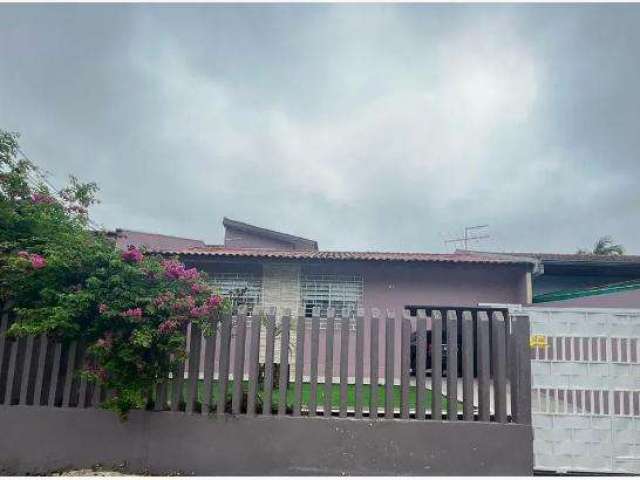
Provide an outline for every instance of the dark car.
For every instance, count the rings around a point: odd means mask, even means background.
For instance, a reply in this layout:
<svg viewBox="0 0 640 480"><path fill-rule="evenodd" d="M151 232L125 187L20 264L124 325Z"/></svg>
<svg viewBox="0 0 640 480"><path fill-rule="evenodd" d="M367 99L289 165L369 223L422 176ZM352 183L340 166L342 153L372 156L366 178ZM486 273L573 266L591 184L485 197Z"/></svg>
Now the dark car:
<svg viewBox="0 0 640 480"><path fill-rule="evenodd" d="M416 332L412 332L410 339L410 373L414 376L416 375L417 343L417 336ZM432 368L431 350L432 344L432 333L429 329L427 332L426 349L426 367L427 372L430 372ZM446 331L443 331L442 348L442 372L446 377L448 353L446 335ZM458 375L461 371L460 350L458 347ZM460 345L460 337L458 340L458 345Z"/></svg>

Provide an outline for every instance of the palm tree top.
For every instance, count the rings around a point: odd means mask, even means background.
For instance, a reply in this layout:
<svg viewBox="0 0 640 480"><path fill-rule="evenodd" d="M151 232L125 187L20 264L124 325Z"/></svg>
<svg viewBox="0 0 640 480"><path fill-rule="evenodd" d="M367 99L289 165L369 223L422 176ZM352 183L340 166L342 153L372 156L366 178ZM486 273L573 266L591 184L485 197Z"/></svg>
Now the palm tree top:
<svg viewBox="0 0 640 480"><path fill-rule="evenodd" d="M589 254L607 256L623 255L625 251L623 246L620 244L616 244L611 236L607 235L598 239L594 246L593 250L591 252L581 249L576 252L579 254Z"/></svg>

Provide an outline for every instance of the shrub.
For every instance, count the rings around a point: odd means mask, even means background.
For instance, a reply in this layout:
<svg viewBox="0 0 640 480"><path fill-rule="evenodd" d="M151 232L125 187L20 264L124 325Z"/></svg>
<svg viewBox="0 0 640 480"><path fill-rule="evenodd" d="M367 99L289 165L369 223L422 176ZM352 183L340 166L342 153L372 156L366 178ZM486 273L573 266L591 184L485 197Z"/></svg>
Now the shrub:
<svg viewBox="0 0 640 480"><path fill-rule="evenodd" d="M230 300L218 296L207 283L206 275L193 268L187 268L177 259L166 259L133 247L122 252L104 232L89 229L88 210L96 201L97 186L93 183L82 183L72 176L68 187L53 193L41 171L27 159L18 157L17 135L0 131L0 302L4 308L12 308L16 317L8 333L16 336L45 334L63 341L78 340L88 345L87 361L82 374L114 391L114 396L104 405L125 417L129 409L144 407L144 394L184 356L186 326L191 320L205 331L212 328L214 317L230 306Z"/></svg>

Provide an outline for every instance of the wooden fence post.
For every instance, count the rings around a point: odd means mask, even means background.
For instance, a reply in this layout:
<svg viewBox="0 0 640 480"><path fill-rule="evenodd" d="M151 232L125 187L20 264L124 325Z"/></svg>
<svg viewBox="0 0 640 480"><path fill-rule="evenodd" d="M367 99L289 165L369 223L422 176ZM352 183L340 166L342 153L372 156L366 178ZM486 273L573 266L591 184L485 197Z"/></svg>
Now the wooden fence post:
<svg viewBox="0 0 640 480"><path fill-rule="evenodd" d="M494 311L492 318L492 343L491 347L493 359L494 395L495 421L501 423L506 423L507 419L506 404L506 356L505 351L506 347L505 330L505 324L502 312Z"/></svg>
<svg viewBox="0 0 640 480"><path fill-rule="evenodd" d="M27 405L27 396L29 384L31 376L31 366L34 344L34 337L30 335L27 338L26 343L26 347L24 356L22 369L21 376L21 382L19 404L22 405Z"/></svg>
<svg viewBox="0 0 640 480"><path fill-rule="evenodd" d="M304 357L304 347L306 327L306 322L305 313L302 309L298 314L296 328L295 376L294 395L293 416L300 416L302 404Z"/></svg>
<svg viewBox="0 0 640 480"><path fill-rule="evenodd" d="M379 334L380 312L377 308L373 308L371 314L370 337L370 395L369 418L378 419L378 403L379 381Z"/></svg>
<svg viewBox="0 0 640 480"><path fill-rule="evenodd" d="M291 321L291 309L286 308L281 319L280 357L279 393L278 415L281 416L286 415L287 403L287 393L289 381L289 348Z"/></svg>
<svg viewBox="0 0 640 480"><path fill-rule="evenodd" d="M0 318L0 376L2 372L6 346L7 344L7 331L9 327L9 312L11 308L11 303L8 302L2 305L2 310Z"/></svg>
<svg viewBox="0 0 640 480"><path fill-rule="evenodd" d="M432 323L431 346L432 387L432 395L431 418L434 420L442 420L442 313L438 310L431 310Z"/></svg>
<svg viewBox="0 0 640 480"><path fill-rule="evenodd" d="M359 308L357 313L356 320L356 330L355 373L355 418L362 418L363 414L363 391L364 347L364 309Z"/></svg>
<svg viewBox="0 0 640 480"><path fill-rule="evenodd" d="M331 307L327 309L327 314L325 334L325 349L324 388L324 395L323 416L328 417L332 416L333 372L334 343L335 327L335 309Z"/></svg>
<svg viewBox="0 0 640 480"><path fill-rule="evenodd" d="M205 350L204 361L204 376L203 397L201 410L201 414L207 416L209 415L212 402L213 391L214 367L216 348L216 343L218 336L216 334L219 323L217 319L213 319L211 327L211 331L204 335L204 346Z"/></svg>
<svg viewBox="0 0 640 480"><path fill-rule="evenodd" d="M245 350L247 311L247 307L243 305L238 308L238 315L235 342L234 358L232 402L232 413L235 415L240 414L243 401L243 388L244 370Z"/></svg>
<svg viewBox="0 0 640 480"><path fill-rule="evenodd" d="M309 416L316 416L317 410L318 375L319 336L320 310L317 306L312 309L311 328L310 355L310 386L309 409Z"/></svg>
<svg viewBox="0 0 640 480"><path fill-rule="evenodd" d="M265 367L264 386L263 409L262 411L263 415L271 415L272 411L273 386L274 380L274 362L275 340L276 312L275 307L270 307L267 315L265 341Z"/></svg>
<svg viewBox="0 0 640 480"><path fill-rule="evenodd" d="M49 342L46 334L41 334L39 340L39 345L37 365L37 370L34 391L34 395L33 406L42 406L42 394L44 379L46 357Z"/></svg>
<svg viewBox="0 0 640 480"><path fill-rule="evenodd" d="M230 350L231 336L233 325L233 316L229 314L223 314L220 326L220 341L219 366L218 389L218 394L216 412L218 416L225 416L228 387L230 366Z"/></svg>
<svg viewBox="0 0 640 480"><path fill-rule="evenodd" d="M421 309L417 311L416 330L416 414L415 412L416 419L424 420L426 407L425 403L426 391L425 381L426 377L426 361L427 339L427 320L425 310Z"/></svg>
<svg viewBox="0 0 640 480"><path fill-rule="evenodd" d="M478 372L478 387L479 409L479 420L486 422L490 421L490 356L489 320L486 312L482 311L477 314Z"/></svg>
<svg viewBox="0 0 640 480"><path fill-rule="evenodd" d="M530 321L528 315L516 315L512 317L516 343L515 347L516 351L515 360L516 364L515 368L516 372L515 378L517 383L516 394L516 409L514 421L520 424L531 425L531 363L529 351L530 327Z"/></svg>
<svg viewBox="0 0 640 480"><path fill-rule="evenodd" d="M458 324L457 315L455 310L449 310L447 313L447 399L447 421L457 421L457 390L458 360Z"/></svg>
<svg viewBox="0 0 640 480"><path fill-rule="evenodd" d="M200 362L200 351L202 335L201 329L197 325L192 322L191 326L189 347L188 380L185 404L185 414L193 414L195 405L198 399L198 386Z"/></svg>
<svg viewBox="0 0 640 480"><path fill-rule="evenodd" d="M473 405L474 387L474 362L473 327L473 319L470 311L464 311L462 315L462 363L463 385L463 419L466 421L473 421L474 417Z"/></svg>
<svg viewBox="0 0 640 480"><path fill-rule="evenodd" d="M62 349L62 345L60 342L56 342L54 348L52 369L50 379L49 391L48 404L49 407L54 407L57 399L57 394L59 379L59 372Z"/></svg>
<svg viewBox="0 0 640 480"><path fill-rule="evenodd" d="M394 370L395 341L395 335L396 323L395 312L392 310L387 310L387 313L385 329L385 418L394 418L394 384L395 374Z"/></svg>
<svg viewBox="0 0 640 480"><path fill-rule="evenodd" d="M341 342L340 357L340 365L339 369L340 377L340 391L339 414L340 417L347 417L348 375L348 356L349 350L350 328L352 313L346 309L343 309L341 319L341 323L340 338Z"/></svg>
<svg viewBox="0 0 640 480"><path fill-rule="evenodd" d="M256 414L256 404L258 383L259 363L260 335L262 318L265 311L261 308L257 308L252 312L251 327L249 362L249 381L247 401L247 414L252 416Z"/></svg>
<svg viewBox="0 0 640 480"><path fill-rule="evenodd" d="M404 310L401 321L401 341L400 345L401 375L400 416L405 419L409 419L409 400L410 366L410 347L411 325L411 319L409 310Z"/></svg>
<svg viewBox="0 0 640 480"><path fill-rule="evenodd" d="M17 366L17 361L19 346L19 339L16 339L11 343L11 347L7 373L6 378L5 392L4 399L4 404L11 405L13 400L13 395L15 379L15 374Z"/></svg>

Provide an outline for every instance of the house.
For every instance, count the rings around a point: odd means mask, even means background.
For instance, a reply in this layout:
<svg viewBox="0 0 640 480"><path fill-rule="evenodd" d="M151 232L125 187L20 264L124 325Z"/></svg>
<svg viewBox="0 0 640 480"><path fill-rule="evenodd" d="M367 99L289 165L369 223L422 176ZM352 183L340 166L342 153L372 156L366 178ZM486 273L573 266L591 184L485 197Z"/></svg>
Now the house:
<svg viewBox="0 0 640 480"><path fill-rule="evenodd" d="M189 267L194 266L207 273L212 283L223 293L242 291L242 301L251 309L255 307L276 307L280 313L288 307L295 314L302 312L307 317L311 317L313 307L319 307L323 316L331 306L339 315L344 308L353 311L359 308L370 309L374 307L393 310L398 319L406 307L414 311L421 307L476 307L480 304L528 304L532 298L532 273L538 270L539 261L531 258L504 257L472 253L437 254L430 253L331 251L321 250L314 240L223 218L224 240L222 245L183 244L184 239L176 239L175 244L170 244L172 237L162 237L162 247L149 249L166 256L177 256ZM400 322L396 322L395 345L395 364L398 375L400 363ZM350 359L355 355L355 339L352 334L349 341ZM385 345L380 344L380 367L382 373ZM308 375L310 359L305 359L304 372ZM320 343L324 342L324 326L321 324ZM309 348L309 335L306 335L305 349ZM369 359L366 355L365 368L368 372ZM157 241L155 236L141 240ZM128 238L140 239L128 233ZM366 329L365 340L370 335ZM349 377L355 373L350 368Z"/></svg>
<svg viewBox="0 0 640 480"><path fill-rule="evenodd" d="M290 308L295 312L301 309L309 316L313 307L342 309L371 308L394 309L399 315L404 308L417 305L434 306L476 306L481 303L509 303L522 304L531 302L531 275L539 261L529 258L496 258L487 255L464 253L447 254L383 252L321 251L316 241L255 226L224 217L224 245L155 249L165 255L177 255L187 264L206 271L215 285L224 293L240 288L246 288L244 301L251 306Z"/></svg>
<svg viewBox="0 0 640 480"><path fill-rule="evenodd" d="M487 255L493 255L497 258L529 258L539 261L537 270L533 272L533 303L544 303L545 306L615 308L640 308L640 255L613 255L609 256L588 254L510 253L476 252L460 250L457 253L475 253Z"/></svg>

